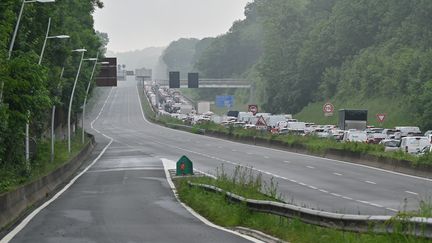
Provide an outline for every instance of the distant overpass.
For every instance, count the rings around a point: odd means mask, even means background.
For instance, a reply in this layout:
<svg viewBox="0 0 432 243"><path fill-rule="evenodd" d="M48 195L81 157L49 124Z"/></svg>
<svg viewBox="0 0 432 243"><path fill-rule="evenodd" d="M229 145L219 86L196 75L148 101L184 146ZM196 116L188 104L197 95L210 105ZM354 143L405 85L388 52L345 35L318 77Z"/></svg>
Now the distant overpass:
<svg viewBox="0 0 432 243"><path fill-rule="evenodd" d="M251 89L252 85L247 80L237 79L200 79L199 82L199 87L202 88L242 88ZM162 87L168 87L169 85L169 80L154 80L156 84L157 84ZM186 80L180 80L180 87L182 88L186 88L188 87L187 83L189 82Z"/></svg>

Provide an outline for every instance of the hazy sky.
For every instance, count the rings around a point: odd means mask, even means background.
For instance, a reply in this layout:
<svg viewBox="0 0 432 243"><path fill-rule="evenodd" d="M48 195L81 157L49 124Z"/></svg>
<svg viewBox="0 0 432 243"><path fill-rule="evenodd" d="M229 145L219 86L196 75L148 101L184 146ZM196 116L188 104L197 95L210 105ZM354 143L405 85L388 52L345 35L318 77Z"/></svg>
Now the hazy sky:
<svg viewBox="0 0 432 243"><path fill-rule="evenodd" d="M103 0L105 7L94 14L96 30L108 33L110 40L107 48L112 51L123 51L141 49L153 46L166 46L172 41L183 37L187 38L191 37L200 38L219 35L228 31L234 21L240 19L244 19L244 8L249 0Z"/></svg>

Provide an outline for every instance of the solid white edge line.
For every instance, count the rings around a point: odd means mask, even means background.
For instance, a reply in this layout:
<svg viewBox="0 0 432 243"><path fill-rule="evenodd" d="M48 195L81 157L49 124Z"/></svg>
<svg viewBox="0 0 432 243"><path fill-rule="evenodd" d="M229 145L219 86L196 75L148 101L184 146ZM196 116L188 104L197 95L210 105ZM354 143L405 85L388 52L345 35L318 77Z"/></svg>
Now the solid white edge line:
<svg viewBox="0 0 432 243"><path fill-rule="evenodd" d="M1 238L0 243L6 243L13 239L35 216L54 201L59 197L75 183L75 181L91 168L102 156L111 144L112 144L113 140L114 139L110 138L110 142L106 145L99 155L94 159L90 165L89 165L81 172L76 176L63 188L58 192L50 199L44 203L39 207L32 212L18 225L2 239ZM101 109L102 112L103 110L109 97L110 97L112 89L111 89L110 93L106 99L104 104ZM92 124L98 119L101 113L101 111L98 116L93 120Z"/></svg>
<svg viewBox="0 0 432 243"><path fill-rule="evenodd" d="M254 242L259 243L264 242L257 239L228 229L214 224L196 212L191 208L182 202L181 202L179 198L174 184L170 177L168 165L169 164L175 163L175 161L170 160L163 158L161 158L163 164L166 177L166 178L171 189L177 201L190 213L195 217L208 226L215 228L219 230L223 231L239 236L252 242Z"/></svg>
<svg viewBox="0 0 432 243"><path fill-rule="evenodd" d="M427 181L432 182L432 179L423 177L415 176L398 172L392 171L387 170L370 166L359 164L338 160L331 159L323 157L297 153L284 150L280 150L261 146L235 142L229 140L217 138L209 136L205 136L206 138L214 140L224 141L228 143L231 143L244 146L257 147L266 150L276 151L276 152L293 154L299 156L308 157L310 158L321 159L333 162L344 164L349 166L360 167L366 168L378 171L392 174L407 177L414 179L423 180ZM201 136L203 135L198 135L188 132L175 129L168 128L161 125L157 125L150 122L146 119L142 108L141 101L139 94L138 85L137 88L139 103L141 108L141 112L143 117L146 122L155 126L158 126L162 128L171 130L172 131L176 131L180 133L184 133L192 135Z"/></svg>

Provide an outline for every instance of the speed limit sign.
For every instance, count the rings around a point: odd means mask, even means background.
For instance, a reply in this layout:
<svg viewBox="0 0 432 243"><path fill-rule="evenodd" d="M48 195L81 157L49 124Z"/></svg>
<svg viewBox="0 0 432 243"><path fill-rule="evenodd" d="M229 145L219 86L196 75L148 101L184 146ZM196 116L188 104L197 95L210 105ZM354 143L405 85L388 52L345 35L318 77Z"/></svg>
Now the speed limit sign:
<svg viewBox="0 0 432 243"><path fill-rule="evenodd" d="M334 107L333 104L332 104L328 102L329 103L324 104L323 109L323 113L324 111L325 116L332 116L334 111Z"/></svg>

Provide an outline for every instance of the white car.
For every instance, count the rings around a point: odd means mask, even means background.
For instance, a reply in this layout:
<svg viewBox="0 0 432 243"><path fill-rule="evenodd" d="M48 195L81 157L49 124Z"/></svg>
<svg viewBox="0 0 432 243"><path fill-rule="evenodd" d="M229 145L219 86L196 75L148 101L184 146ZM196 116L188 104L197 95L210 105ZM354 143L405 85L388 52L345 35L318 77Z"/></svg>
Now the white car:
<svg viewBox="0 0 432 243"><path fill-rule="evenodd" d="M400 127L395 127L395 129L400 131L401 132L401 136L403 137L421 134L421 131L419 127L411 126L402 126Z"/></svg>
<svg viewBox="0 0 432 243"><path fill-rule="evenodd" d="M389 152L396 151L400 149L400 140L392 139L383 139L385 140L381 140L379 144L381 144L385 146L385 152Z"/></svg>
<svg viewBox="0 0 432 243"><path fill-rule="evenodd" d="M402 138L400 146L400 150L401 149L406 152L412 154L416 154L420 152L423 148L429 145L430 145L429 139L426 137L421 136L418 136L414 137L406 137Z"/></svg>
<svg viewBox="0 0 432 243"><path fill-rule="evenodd" d="M345 131L344 134L342 141L345 142L367 142L367 134L365 131L355 130L347 130L349 131Z"/></svg>

